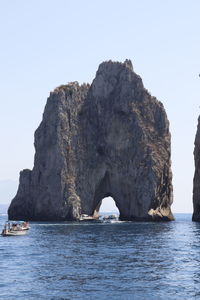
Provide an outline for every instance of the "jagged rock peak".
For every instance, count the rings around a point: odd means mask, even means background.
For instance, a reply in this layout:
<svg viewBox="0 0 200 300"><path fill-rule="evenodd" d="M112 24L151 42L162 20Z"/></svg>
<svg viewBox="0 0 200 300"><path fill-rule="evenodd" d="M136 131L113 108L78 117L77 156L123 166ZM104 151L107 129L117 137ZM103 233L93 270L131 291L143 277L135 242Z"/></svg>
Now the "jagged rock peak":
<svg viewBox="0 0 200 300"><path fill-rule="evenodd" d="M100 64L97 72L104 72L102 71L109 72L116 72L117 69L121 69L121 70L125 68L131 70L133 73L133 66L131 60L127 59L123 62L125 63L113 61L111 60L105 61Z"/></svg>
<svg viewBox="0 0 200 300"><path fill-rule="evenodd" d="M8 213L10 219L49 220L79 220L84 213L92 217L97 215L103 198L108 196L112 196L119 210L121 220L170 220L174 218L171 212L172 196L171 150L169 124L163 105L144 88L141 78L133 70L131 61L127 60L123 63L108 61L101 64L91 85L80 85L76 82L60 86L51 93L44 110L43 119L35 134L35 157L33 171L25 170L20 173L20 182L18 191L9 208Z"/></svg>
<svg viewBox="0 0 200 300"><path fill-rule="evenodd" d="M85 89L86 87L87 89L91 86L90 85L89 83L78 84L80 83L76 81L72 82L70 82L66 84L63 84L55 88L53 92L52 92L49 94L55 93L59 93L61 91L65 92L76 91L81 88Z"/></svg>
<svg viewBox="0 0 200 300"><path fill-rule="evenodd" d="M118 62L114 62L110 60L105 62L101 63L97 71L96 76L92 84L92 92L94 97L107 98L111 94L113 90L117 89L119 90L123 85L123 90L128 88L132 89L133 87L133 83L138 86L139 90L143 89L143 85L141 77L135 73L134 73L132 64L131 60L126 59L124 63Z"/></svg>

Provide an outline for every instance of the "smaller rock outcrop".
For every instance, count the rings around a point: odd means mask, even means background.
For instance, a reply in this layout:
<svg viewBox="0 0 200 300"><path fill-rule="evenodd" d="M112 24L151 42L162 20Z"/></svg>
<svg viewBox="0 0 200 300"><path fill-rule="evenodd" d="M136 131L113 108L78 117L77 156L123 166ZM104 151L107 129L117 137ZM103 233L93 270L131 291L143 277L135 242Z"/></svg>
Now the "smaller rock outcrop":
<svg viewBox="0 0 200 300"><path fill-rule="evenodd" d="M198 119L198 125L195 140L194 156L195 166L195 170L193 182L193 215L192 220L200 222L200 115Z"/></svg>

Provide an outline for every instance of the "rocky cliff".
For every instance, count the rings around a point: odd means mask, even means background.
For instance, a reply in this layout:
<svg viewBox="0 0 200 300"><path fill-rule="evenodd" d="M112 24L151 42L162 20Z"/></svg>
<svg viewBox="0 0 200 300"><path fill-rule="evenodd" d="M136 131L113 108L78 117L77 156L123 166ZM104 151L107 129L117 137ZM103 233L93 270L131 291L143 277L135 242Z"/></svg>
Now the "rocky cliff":
<svg viewBox="0 0 200 300"><path fill-rule="evenodd" d="M192 220L195 221L199 221L200 223L200 117L199 117L198 121L197 134L196 132L195 143L194 153L195 167L195 172L193 182L193 206L194 210Z"/></svg>
<svg viewBox="0 0 200 300"><path fill-rule="evenodd" d="M98 213L102 199L107 196L112 196L119 210L121 220L169 220L173 219L170 207L172 203L172 180L170 154L170 142L169 123L163 105L144 88L141 78L134 72L131 61L127 60L123 63L109 61L101 64L91 85L87 84L79 85L76 81L57 88L49 95L44 112L42 121L35 133L35 157L33 170L23 170L20 174L20 182L18 191L16 196L12 201L8 211L9 219L48 220L78 220L82 214L94 215Z"/></svg>

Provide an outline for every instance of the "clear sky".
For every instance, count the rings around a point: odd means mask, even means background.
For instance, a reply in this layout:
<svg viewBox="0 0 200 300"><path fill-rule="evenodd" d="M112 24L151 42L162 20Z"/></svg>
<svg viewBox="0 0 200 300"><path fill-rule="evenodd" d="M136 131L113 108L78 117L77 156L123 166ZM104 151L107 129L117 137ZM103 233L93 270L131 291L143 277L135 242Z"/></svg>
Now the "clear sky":
<svg viewBox="0 0 200 300"><path fill-rule="evenodd" d="M83 0L9 0L0 2L0 135L0 180L18 180L19 171L25 168L32 168L34 155L33 138L34 132L41 120L43 111L49 92L59 85L70 81L91 82L94 77L99 64L103 61L108 59L123 61L127 58L132 60L135 71L142 77L145 87L164 104L170 123L170 128L172 136L172 160L174 195L174 203L172 208L174 212L192 212L192 185L194 169L193 156L194 141L200 104L200 79L198 75L200 71L200 0L122 0Z"/></svg>

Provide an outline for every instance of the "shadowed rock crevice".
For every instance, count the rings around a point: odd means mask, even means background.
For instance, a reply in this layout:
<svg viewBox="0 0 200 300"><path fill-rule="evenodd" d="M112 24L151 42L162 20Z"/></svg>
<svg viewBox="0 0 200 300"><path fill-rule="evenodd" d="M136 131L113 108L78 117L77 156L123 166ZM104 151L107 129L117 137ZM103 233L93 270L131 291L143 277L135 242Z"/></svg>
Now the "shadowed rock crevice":
<svg viewBox="0 0 200 300"><path fill-rule="evenodd" d="M78 220L83 213L91 216L98 213L102 198L112 196L120 213L120 218L124 220L173 220L170 207L172 203L172 180L170 154L170 142L169 123L163 105L144 88L141 78L133 71L132 63L127 59L124 63L108 61L100 65L95 78L91 85L86 84L80 85L76 82L56 88L50 95L46 105L42 121L35 134L35 154L34 169L30 171L27 179L26 192L20 187L9 208L9 217L15 219L20 215L20 219L39 220Z"/></svg>

